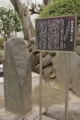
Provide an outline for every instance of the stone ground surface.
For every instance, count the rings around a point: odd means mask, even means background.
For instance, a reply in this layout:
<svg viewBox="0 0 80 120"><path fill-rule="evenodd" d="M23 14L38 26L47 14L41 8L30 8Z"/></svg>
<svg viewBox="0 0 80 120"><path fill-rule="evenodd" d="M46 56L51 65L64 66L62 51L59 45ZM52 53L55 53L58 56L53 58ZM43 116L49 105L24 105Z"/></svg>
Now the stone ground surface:
<svg viewBox="0 0 80 120"><path fill-rule="evenodd" d="M4 107L0 109L0 120L13 120L20 116L20 115L13 114L7 111L5 111ZM34 105L32 110L25 115L23 116L29 120L34 120L38 117L39 113L38 110L39 112L39 107L35 105ZM44 113L45 112L45 108L42 108L42 113ZM18 118L17 120L19 120ZM22 118L22 120L23 120L23 119Z"/></svg>
<svg viewBox="0 0 80 120"><path fill-rule="evenodd" d="M55 120L55 119L42 115L42 120ZM39 117L38 117L34 120L39 120Z"/></svg>
<svg viewBox="0 0 80 120"><path fill-rule="evenodd" d="M48 82L50 81L45 82L47 83L43 82L42 98L43 114L47 108L48 109L51 105L56 104L64 104L65 102L65 92L63 88L54 81L52 80L53 81ZM33 89L32 93L33 107L32 111L31 111L27 114L25 115L28 120L33 120L33 118L37 118L39 114L39 75L34 73L32 73L32 91ZM5 111L4 106L4 93L3 82L3 78L0 78L0 120L12 120L18 116L7 111ZM76 96L73 92L70 91L69 94L69 103L71 103L80 102L80 98Z"/></svg>

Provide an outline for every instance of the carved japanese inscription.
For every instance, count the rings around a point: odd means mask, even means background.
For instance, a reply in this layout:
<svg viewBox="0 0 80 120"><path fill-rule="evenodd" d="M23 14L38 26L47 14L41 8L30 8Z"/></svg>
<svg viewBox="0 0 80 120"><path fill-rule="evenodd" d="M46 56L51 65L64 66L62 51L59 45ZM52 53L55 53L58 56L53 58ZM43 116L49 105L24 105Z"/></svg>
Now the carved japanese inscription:
<svg viewBox="0 0 80 120"><path fill-rule="evenodd" d="M5 45L5 53L4 70L4 85L5 101L5 109L14 113L20 114L22 115L28 112L32 107L32 94L31 89L32 91L31 78L31 56L29 52L27 50L25 43L22 39L18 38L12 38L8 40Z"/></svg>

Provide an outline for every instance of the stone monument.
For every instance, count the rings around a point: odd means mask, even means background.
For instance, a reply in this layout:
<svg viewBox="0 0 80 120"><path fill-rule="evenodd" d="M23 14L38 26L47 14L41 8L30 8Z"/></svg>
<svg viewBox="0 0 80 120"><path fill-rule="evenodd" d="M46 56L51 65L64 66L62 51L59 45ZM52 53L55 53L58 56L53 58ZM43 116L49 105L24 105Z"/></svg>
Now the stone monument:
<svg viewBox="0 0 80 120"><path fill-rule="evenodd" d="M31 78L31 55L28 51L25 43L21 38L10 38L5 44L5 52L4 69L4 88L5 104L5 109L11 112L22 115L26 114L30 109L31 111L32 105L32 93L31 89L32 91Z"/></svg>

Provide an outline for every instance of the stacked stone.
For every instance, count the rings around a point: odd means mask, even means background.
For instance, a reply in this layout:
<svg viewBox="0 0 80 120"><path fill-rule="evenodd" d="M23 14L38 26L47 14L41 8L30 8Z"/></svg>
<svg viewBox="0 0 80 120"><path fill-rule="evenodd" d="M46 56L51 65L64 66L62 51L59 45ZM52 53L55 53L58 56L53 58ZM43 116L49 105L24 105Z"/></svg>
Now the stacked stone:
<svg viewBox="0 0 80 120"><path fill-rule="evenodd" d="M42 60L42 72L43 76L47 77L45 78L50 78L51 79L56 77L56 72L54 68L53 69L52 60L55 56L57 54L54 52L44 52L43 50L42 55L43 59ZM38 73L39 75L40 71L39 69L40 67L40 52L38 51L36 51L35 46L35 38L33 38L29 41L31 42L27 45L29 52L33 53L32 54L32 60L31 58L32 64L32 71Z"/></svg>

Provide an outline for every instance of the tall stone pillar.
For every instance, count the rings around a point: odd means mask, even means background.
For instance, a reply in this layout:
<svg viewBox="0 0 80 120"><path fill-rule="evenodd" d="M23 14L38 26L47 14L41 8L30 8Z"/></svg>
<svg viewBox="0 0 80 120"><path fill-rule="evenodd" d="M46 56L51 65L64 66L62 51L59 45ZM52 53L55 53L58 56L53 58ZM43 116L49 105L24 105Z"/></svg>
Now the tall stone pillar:
<svg viewBox="0 0 80 120"><path fill-rule="evenodd" d="M32 107L32 91L31 93L32 88L31 81L31 56L27 49L25 42L22 39L18 38L12 38L8 40L5 45L5 52L4 69L4 88L5 104L5 109L11 112L16 113L22 115L28 112Z"/></svg>

